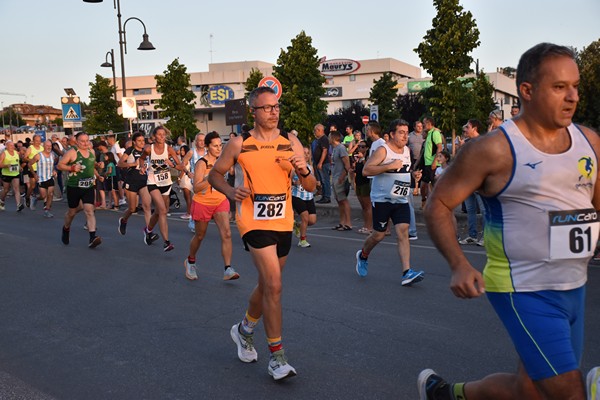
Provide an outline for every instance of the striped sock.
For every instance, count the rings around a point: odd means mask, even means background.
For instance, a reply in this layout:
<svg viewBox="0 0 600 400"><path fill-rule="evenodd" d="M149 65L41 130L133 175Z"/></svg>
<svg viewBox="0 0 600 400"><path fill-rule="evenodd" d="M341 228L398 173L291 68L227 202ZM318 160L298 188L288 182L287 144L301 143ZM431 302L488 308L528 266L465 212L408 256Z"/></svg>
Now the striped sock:
<svg viewBox="0 0 600 400"><path fill-rule="evenodd" d="M240 325L240 333L241 333L247 336L254 334L254 330L258 324L259 318L255 318L249 315L247 310L245 316Z"/></svg>
<svg viewBox="0 0 600 400"><path fill-rule="evenodd" d="M270 353L273 353L277 351L282 350L282 340L281 335L280 337L274 338L267 338L268 345Z"/></svg>

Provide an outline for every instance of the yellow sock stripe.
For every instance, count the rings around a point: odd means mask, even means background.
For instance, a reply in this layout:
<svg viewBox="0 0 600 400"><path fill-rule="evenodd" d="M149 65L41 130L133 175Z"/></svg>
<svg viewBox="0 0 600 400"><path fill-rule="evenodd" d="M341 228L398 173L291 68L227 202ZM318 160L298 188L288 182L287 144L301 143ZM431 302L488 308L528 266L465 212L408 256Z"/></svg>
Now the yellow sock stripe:
<svg viewBox="0 0 600 400"><path fill-rule="evenodd" d="M259 318L255 318L249 315L248 311L247 310L245 316L248 321L256 324L259 320Z"/></svg>
<svg viewBox="0 0 600 400"><path fill-rule="evenodd" d="M533 337L526 327L521 318L518 312L515 307L513 299L513 293L509 293L510 298L511 302L511 306L514 312L522 327L536 347L543 358L547 363L550 368L551 368L555 375L559 375L547 358Z"/></svg>
<svg viewBox="0 0 600 400"><path fill-rule="evenodd" d="M267 341L269 345L271 345L277 343L281 343L282 341L282 337L280 336L281 337L271 338L267 338Z"/></svg>

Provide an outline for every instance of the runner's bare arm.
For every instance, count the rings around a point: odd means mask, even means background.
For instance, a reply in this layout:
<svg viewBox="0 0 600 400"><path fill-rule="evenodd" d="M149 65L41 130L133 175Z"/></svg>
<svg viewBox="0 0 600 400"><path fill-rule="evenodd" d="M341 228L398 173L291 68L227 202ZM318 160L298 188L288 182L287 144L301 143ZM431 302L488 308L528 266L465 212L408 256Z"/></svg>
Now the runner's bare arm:
<svg viewBox="0 0 600 400"><path fill-rule="evenodd" d="M235 187L230 186L225 179L225 173L234 165L241 150L243 139L242 137L236 137L229 140L228 144L224 148L222 153L211 170L208 176L208 180L212 187L225 195L232 201L240 201L247 197L250 193L249 189L241 186Z"/></svg>
<svg viewBox="0 0 600 400"><path fill-rule="evenodd" d="M314 191L316 188L316 179L314 175L310 173L305 160L303 147L301 143L296 136L290 135L290 139L294 153L293 157L290 160L299 178L304 189L310 192Z"/></svg>

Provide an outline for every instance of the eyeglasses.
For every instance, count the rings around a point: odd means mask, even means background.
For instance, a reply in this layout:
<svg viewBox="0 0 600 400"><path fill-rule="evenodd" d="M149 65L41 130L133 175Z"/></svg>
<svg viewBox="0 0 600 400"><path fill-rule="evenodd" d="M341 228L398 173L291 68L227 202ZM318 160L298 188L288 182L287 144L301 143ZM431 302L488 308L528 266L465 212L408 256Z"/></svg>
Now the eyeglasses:
<svg viewBox="0 0 600 400"><path fill-rule="evenodd" d="M274 105L267 105L252 107L254 110L261 109L265 112L267 113L271 113L274 109L277 112L279 112L280 108L280 104L276 104Z"/></svg>

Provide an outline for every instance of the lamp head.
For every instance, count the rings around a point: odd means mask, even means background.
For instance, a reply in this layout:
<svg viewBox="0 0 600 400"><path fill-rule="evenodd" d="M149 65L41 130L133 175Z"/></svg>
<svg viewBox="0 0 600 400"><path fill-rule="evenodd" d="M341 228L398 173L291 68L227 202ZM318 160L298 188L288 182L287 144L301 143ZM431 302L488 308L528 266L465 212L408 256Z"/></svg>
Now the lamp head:
<svg viewBox="0 0 600 400"><path fill-rule="evenodd" d="M99 3L104 1L102 0L83 0L84 2L93 3Z"/></svg>
<svg viewBox="0 0 600 400"><path fill-rule="evenodd" d="M138 50L155 50L155 48L152 44L148 39L148 34L144 33L143 36L143 40L141 44L139 45Z"/></svg>
<svg viewBox="0 0 600 400"><path fill-rule="evenodd" d="M104 67L112 68L113 66L113 64L109 62L105 62L103 63L99 66Z"/></svg>

